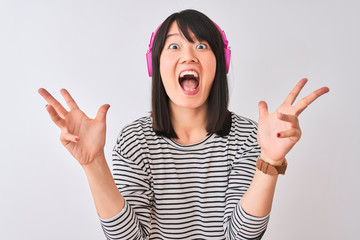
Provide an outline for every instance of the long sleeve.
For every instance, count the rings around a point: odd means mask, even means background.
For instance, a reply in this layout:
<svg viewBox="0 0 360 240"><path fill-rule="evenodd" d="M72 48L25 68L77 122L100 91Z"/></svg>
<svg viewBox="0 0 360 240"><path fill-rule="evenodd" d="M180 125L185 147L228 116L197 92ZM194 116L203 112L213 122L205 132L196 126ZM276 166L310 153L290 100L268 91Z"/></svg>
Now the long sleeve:
<svg viewBox="0 0 360 240"><path fill-rule="evenodd" d="M226 202L224 224L226 239L232 240L237 239L261 239L266 229L269 218L269 215L262 217L256 217L246 213L241 206L241 199L242 197L249 187L256 169L256 160L260 153L260 149L257 142L257 129L255 123L251 122L241 122L241 131L234 131L240 133L230 137L237 138L232 140L236 142L241 146L236 153L232 162L229 178L228 187L226 194Z"/></svg>
<svg viewBox="0 0 360 240"><path fill-rule="evenodd" d="M150 208L151 200L153 197L153 193L151 185L151 175L146 167L143 151L146 149L142 145L138 138L133 137L134 133L127 129L119 136L117 143L113 151L113 176L116 184L119 190L125 199L125 205L121 212L109 219L100 219L101 224L107 239L148 239L150 231L150 217L151 219Z"/></svg>

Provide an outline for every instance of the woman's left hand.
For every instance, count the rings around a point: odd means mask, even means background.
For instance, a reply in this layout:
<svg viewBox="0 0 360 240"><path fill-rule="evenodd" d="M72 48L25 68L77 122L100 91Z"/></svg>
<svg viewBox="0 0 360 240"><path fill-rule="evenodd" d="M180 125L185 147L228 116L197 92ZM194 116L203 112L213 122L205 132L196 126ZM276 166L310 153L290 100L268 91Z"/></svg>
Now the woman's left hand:
<svg viewBox="0 0 360 240"><path fill-rule="evenodd" d="M305 78L298 82L298 83L289 94L283 103L275 112L276 113L269 114L267 104L263 101L259 102L259 111L258 132L257 139L261 149L261 158L269 163L273 165L281 165L285 156L292 148L301 137L301 130L299 125L298 116L316 99L330 90L326 87L323 87L317 90L300 100L297 104L293 105L296 98L307 81Z"/></svg>

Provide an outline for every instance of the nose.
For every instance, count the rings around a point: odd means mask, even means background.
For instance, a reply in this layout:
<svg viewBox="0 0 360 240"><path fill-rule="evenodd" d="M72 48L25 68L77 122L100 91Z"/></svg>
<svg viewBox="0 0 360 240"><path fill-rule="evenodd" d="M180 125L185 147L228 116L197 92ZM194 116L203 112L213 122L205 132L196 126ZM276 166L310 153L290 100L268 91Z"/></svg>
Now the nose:
<svg viewBox="0 0 360 240"><path fill-rule="evenodd" d="M198 59L194 50L192 47L188 46L189 47L184 47L183 50L183 54L182 54L180 62L183 63L197 63L198 61Z"/></svg>

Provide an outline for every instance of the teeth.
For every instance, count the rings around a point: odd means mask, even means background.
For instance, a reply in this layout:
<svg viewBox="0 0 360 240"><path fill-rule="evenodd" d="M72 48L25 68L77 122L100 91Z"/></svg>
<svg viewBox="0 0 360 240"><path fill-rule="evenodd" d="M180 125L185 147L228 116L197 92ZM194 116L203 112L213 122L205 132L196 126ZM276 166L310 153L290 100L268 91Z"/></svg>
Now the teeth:
<svg viewBox="0 0 360 240"><path fill-rule="evenodd" d="M198 76L197 72L193 71L184 71L180 73L180 77L184 77L186 75L192 75L197 78Z"/></svg>

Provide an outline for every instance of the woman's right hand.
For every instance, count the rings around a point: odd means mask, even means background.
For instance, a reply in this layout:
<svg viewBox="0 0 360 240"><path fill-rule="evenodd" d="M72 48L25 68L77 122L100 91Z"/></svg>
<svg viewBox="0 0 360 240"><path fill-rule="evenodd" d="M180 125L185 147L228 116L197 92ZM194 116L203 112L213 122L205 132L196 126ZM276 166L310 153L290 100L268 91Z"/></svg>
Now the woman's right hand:
<svg viewBox="0 0 360 240"><path fill-rule="evenodd" d="M47 90L40 88L38 91L42 97L46 100L48 104L46 108L49 113L52 120L61 130L60 140L61 142L82 166L90 164L99 157L104 156L104 150L106 134L106 115L110 105L106 104L100 107L95 118L91 119L80 110L76 103L67 90L61 89L60 91L71 111L66 110Z"/></svg>

